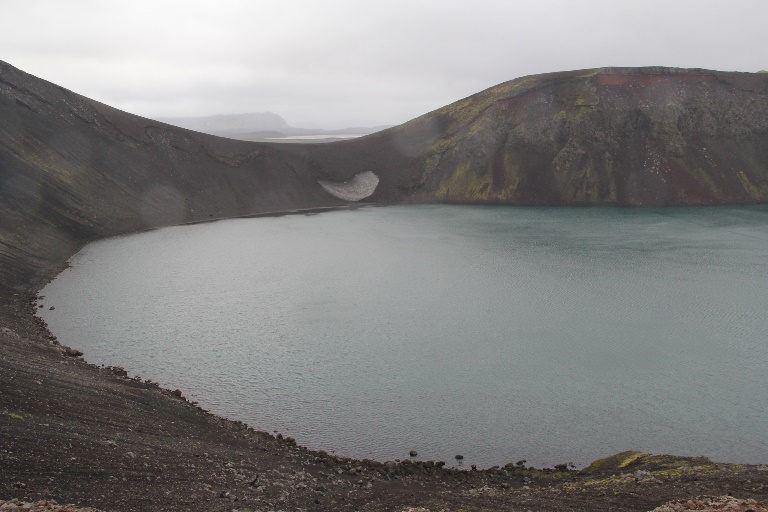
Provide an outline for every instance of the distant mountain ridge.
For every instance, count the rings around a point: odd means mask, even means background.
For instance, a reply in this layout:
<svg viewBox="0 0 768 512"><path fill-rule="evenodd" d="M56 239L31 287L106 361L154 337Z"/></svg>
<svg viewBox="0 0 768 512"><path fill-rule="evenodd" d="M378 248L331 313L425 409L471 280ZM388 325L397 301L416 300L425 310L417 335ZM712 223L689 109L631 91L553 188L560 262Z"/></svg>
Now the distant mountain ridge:
<svg viewBox="0 0 768 512"><path fill-rule="evenodd" d="M250 112L252 113L188 117L171 117L165 118L161 117L155 118L159 121L200 132L206 133L214 131L219 132L245 133L256 131L280 131L290 129L289 125L280 115L270 112Z"/></svg>
<svg viewBox="0 0 768 512"><path fill-rule="evenodd" d="M390 126L360 127L327 130L323 129L301 128L290 126L281 115L270 112L251 112L253 113L219 115L196 117L158 117L157 120L171 125L203 133L240 140L255 141L260 139L299 136L326 135L330 137L341 135L364 135L377 132Z"/></svg>

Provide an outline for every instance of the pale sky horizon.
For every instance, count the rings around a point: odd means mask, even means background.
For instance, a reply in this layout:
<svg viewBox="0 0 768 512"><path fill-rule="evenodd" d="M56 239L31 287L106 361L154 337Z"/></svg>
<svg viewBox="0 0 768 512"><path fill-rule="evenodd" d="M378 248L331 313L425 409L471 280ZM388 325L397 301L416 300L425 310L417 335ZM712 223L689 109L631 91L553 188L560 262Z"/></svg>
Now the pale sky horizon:
<svg viewBox="0 0 768 512"><path fill-rule="evenodd" d="M215 3L190 1L8 0L3 1L4 29L0 34L0 59L34 75L120 109L147 117L178 117L270 111L280 115L294 127L333 128L398 124L507 80L531 74L609 66L666 66L752 72L768 68L767 0L629 0L621 2L602 0L554 0L528 1L476 0L469 2L423 0L353 1L290 0L282 2L220 0Z"/></svg>

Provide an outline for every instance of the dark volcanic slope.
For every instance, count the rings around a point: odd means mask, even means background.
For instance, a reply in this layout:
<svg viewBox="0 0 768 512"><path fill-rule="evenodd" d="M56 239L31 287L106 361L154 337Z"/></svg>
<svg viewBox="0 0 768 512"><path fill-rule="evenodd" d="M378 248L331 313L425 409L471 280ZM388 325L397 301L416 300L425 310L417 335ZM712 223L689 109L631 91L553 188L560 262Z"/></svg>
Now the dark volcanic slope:
<svg viewBox="0 0 768 512"><path fill-rule="evenodd" d="M203 135L134 116L93 101L0 63L0 252L0 282L7 286L35 286L50 276L48 268L62 264L85 241L151 227L276 210L334 205L341 202L326 193L303 166L268 146Z"/></svg>

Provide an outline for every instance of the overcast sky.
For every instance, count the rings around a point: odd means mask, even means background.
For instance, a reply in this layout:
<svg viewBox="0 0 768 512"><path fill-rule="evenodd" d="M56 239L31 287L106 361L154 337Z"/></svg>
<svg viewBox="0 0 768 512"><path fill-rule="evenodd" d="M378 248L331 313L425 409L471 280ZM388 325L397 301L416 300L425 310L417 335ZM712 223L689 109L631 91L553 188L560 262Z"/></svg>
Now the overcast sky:
<svg viewBox="0 0 768 512"><path fill-rule="evenodd" d="M186 116L271 111L281 115L293 126L334 128L398 124L489 87L520 76L554 71L609 66L639 66L658 65L744 71L768 70L768 0L533 0L525 1L479 0L453 1L385 0L324 1L320 0L216 1L1 0L0 59L32 74L121 109L144 116Z"/></svg>

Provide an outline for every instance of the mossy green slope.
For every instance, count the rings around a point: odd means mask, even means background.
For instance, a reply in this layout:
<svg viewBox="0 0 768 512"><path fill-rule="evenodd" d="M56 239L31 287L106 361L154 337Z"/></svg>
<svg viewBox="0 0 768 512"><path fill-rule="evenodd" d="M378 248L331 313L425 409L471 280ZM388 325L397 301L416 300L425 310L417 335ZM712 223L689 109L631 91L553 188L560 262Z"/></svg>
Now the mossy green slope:
<svg viewBox="0 0 768 512"><path fill-rule="evenodd" d="M547 204L685 205L768 202L768 75L662 68L604 68L527 77L504 83L390 130L388 136L394 151L409 152L419 163L409 165L412 175L407 190L415 200L470 203Z"/></svg>

